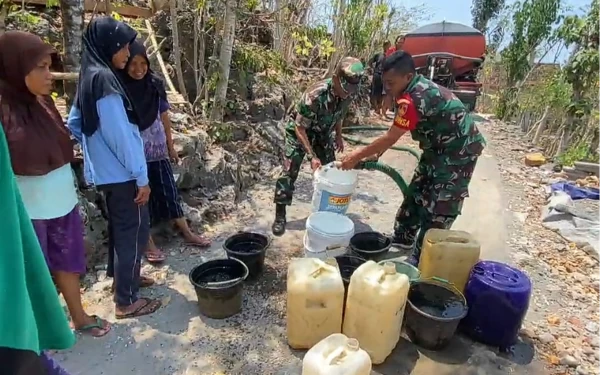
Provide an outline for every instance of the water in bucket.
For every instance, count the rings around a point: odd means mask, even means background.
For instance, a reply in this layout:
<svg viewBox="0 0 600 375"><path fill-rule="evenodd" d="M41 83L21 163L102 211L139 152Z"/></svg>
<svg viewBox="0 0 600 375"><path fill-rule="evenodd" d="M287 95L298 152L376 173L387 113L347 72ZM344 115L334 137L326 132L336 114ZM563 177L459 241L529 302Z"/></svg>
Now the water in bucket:
<svg viewBox="0 0 600 375"><path fill-rule="evenodd" d="M346 171L336 168L334 163L330 163L320 168L315 172L313 181L314 189L312 201L313 212L324 211L332 212L342 214L346 214L358 181L358 173L354 170L350 170Z"/></svg>

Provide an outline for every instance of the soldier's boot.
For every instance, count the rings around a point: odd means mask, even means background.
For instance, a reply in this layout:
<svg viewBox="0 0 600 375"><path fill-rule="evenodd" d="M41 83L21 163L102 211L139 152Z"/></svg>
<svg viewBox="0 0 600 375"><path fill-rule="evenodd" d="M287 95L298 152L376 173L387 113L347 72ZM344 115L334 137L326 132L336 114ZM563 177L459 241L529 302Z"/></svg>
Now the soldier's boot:
<svg viewBox="0 0 600 375"><path fill-rule="evenodd" d="M282 236L285 232L286 228L286 205L281 204L277 204L276 207L275 219L272 225L272 233L276 236Z"/></svg>

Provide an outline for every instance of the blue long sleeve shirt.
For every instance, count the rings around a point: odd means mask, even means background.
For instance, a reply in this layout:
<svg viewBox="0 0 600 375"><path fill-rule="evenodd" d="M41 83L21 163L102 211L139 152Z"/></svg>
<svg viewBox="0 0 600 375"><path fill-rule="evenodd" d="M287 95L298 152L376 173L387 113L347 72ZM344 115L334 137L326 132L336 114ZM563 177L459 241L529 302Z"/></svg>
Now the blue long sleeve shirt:
<svg viewBox="0 0 600 375"><path fill-rule="evenodd" d="M100 185L125 182L135 180L138 186L148 186L147 167L142 139L138 127L129 122L124 106L123 100L118 94L112 94L98 100L96 104L99 120L98 130L92 135L88 137L82 133L82 113L76 106L72 106L67 123L68 128L82 146L84 157L84 175L87 182L96 186Z"/></svg>

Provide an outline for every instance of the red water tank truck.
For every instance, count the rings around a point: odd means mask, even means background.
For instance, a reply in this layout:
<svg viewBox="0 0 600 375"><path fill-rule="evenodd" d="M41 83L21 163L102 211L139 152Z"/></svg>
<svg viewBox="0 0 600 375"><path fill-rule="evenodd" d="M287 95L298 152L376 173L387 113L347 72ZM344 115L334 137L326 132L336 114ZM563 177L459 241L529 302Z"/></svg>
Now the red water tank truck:
<svg viewBox="0 0 600 375"><path fill-rule="evenodd" d="M415 60L418 72L439 84L448 88L471 110L475 109L477 98L480 94L482 84L477 81L477 75L483 63L486 45L485 37L480 31L465 25L445 21L422 26L406 34L402 49L411 54Z"/></svg>

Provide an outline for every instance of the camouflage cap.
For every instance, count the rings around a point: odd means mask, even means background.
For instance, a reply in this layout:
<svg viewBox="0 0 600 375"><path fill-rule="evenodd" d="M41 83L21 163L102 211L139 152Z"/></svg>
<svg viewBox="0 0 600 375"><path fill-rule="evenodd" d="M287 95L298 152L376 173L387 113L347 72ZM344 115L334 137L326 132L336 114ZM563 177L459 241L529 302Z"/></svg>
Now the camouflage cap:
<svg viewBox="0 0 600 375"><path fill-rule="evenodd" d="M360 60L354 57L344 57L339 63L336 70L336 75L341 78L342 83L344 90L350 93L357 92L360 81L364 74L364 66Z"/></svg>

